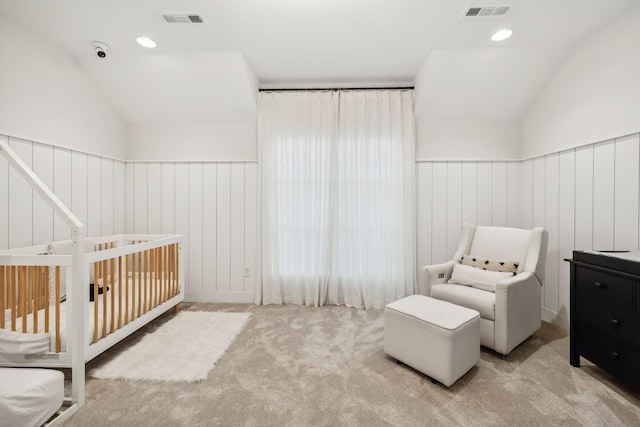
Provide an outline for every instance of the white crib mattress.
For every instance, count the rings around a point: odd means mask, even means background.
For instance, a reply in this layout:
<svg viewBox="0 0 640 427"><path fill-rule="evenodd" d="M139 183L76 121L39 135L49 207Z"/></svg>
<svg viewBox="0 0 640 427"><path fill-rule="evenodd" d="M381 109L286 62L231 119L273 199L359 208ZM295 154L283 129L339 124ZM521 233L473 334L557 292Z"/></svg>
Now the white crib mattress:
<svg viewBox="0 0 640 427"><path fill-rule="evenodd" d="M0 427L27 426L40 426L58 411L62 407L64 396L64 374L58 370L22 368L0 368Z"/></svg>

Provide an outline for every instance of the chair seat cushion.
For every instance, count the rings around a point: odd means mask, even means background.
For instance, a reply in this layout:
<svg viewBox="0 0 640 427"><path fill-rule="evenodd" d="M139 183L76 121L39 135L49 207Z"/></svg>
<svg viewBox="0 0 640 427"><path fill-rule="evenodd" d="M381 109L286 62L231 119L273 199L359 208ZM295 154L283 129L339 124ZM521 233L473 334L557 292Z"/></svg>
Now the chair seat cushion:
<svg viewBox="0 0 640 427"><path fill-rule="evenodd" d="M467 265L458 264L454 264L451 277L448 282L450 284L466 285L487 291L495 292L496 282L505 279L513 277L514 273L508 272L489 271L479 268Z"/></svg>
<svg viewBox="0 0 640 427"><path fill-rule="evenodd" d="M495 320L495 293L468 286L452 284L438 284L431 287L430 297L450 302L454 304L469 308L478 311L483 319Z"/></svg>

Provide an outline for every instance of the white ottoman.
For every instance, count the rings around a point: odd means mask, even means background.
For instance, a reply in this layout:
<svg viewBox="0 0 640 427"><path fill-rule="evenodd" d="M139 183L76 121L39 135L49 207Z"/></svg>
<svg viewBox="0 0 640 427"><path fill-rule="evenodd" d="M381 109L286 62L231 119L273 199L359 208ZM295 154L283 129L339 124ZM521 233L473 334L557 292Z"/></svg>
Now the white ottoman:
<svg viewBox="0 0 640 427"><path fill-rule="evenodd" d="M480 316L477 311L421 295L412 295L386 305L384 313L384 351L390 356L418 370L448 387L479 362L480 344Z"/></svg>

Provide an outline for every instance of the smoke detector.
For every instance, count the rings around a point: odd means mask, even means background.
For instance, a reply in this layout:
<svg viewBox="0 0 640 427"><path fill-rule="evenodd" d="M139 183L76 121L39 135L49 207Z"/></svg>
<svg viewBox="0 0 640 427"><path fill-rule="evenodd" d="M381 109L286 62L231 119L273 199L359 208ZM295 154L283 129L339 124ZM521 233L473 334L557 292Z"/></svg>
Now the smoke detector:
<svg viewBox="0 0 640 427"><path fill-rule="evenodd" d="M193 12L195 13L162 13L161 16L164 22L170 24L202 24L206 23L202 14Z"/></svg>
<svg viewBox="0 0 640 427"><path fill-rule="evenodd" d="M489 17L494 17L503 16L507 14L511 9L511 5L496 5L490 6L470 5L465 8L461 18Z"/></svg>

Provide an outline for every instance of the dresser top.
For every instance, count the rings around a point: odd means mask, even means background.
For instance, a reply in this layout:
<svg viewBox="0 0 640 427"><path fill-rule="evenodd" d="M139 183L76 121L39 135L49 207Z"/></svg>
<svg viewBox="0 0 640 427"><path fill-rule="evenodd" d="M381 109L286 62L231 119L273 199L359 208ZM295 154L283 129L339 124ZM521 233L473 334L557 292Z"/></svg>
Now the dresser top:
<svg viewBox="0 0 640 427"><path fill-rule="evenodd" d="M573 259L566 260L578 264L584 263L594 265L637 275L640 275L640 251L616 252L582 251L575 250L577 251L573 251Z"/></svg>

